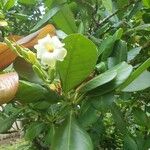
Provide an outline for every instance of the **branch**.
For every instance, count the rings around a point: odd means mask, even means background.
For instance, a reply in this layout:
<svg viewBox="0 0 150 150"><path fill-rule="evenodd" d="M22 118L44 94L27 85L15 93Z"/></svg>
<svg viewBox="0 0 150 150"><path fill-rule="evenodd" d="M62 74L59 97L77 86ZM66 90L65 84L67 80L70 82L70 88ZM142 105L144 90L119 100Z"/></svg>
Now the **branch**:
<svg viewBox="0 0 150 150"><path fill-rule="evenodd" d="M121 8L117 10L112 14L109 16L105 18L97 25L102 26L103 26L103 24L109 20L111 18L120 12L123 11L130 6L135 3L136 2L135 1L131 1L130 3ZM137 2L140 2L140 0L136 1Z"/></svg>

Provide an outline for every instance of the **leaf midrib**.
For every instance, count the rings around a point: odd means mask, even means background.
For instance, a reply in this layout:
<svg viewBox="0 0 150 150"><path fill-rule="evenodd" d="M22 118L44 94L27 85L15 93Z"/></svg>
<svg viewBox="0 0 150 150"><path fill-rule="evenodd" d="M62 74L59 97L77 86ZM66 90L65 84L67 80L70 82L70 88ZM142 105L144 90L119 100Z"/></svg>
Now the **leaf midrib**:
<svg viewBox="0 0 150 150"><path fill-rule="evenodd" d="M71 134L71 129L72 119L72 115L70 114L69 120L68 131L68 135L67 146L67 150L69 150L70 146L70 142Z"/></svg>
<svg viewBox="0 0 150 150"><path fill-rule="evenodd" d="M70 51L70 56L67 63L68 65L66 71L65 80L64 78L64 82L63 85L65 83L64 87L65 85L64 90L66 93L66 87L68 86L65 86L69 84L67 84L68 82L67 81L69 80L69 76L68 78L70 68L70 64L72 64L72 61L73 55L75 51L76 50L71 51L73 52ZM76 47L78 45L73 46L75 47L74 49L76 49ZM69 64L69 62L70 62L70 63Z"/></svg>

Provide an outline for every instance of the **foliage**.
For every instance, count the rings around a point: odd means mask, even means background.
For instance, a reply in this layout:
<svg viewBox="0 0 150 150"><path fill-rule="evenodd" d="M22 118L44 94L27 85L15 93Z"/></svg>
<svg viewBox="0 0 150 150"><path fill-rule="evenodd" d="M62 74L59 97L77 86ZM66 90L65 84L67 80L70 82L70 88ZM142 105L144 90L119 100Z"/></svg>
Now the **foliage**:
<svg viewBox="0 0 150 150"><path fill-rule="evenodd" d="M0 77L0 104L8 103L0 114L0 121L2 125L0 131L2 133L9 129L15 120L21 120L23 124L24 135L25 139L31 143L27 148L49 150L47 149L60 150L64 149L69 150L115 149L136 150L147 150L150 146L150 98L149 100L150 76L149 70L150 64L150 19L150 5L149 0L64 0L60 1L48 0L33 1L23 0L2 0L0 3L0 29L2 34L0 48L0 68L2 71ZM53 69L47 66L42 65L37 57L34 47L38 40L46 36L48 33L52 36L56 34L65 44L65 49L67 49L67 55L63 61L59 61ZM13 81L9 72L17 71L19 78L15 84L9 84L9 80ZM18 91L15 90L19 84ZM14 66L6 67L11 64ZM5 37L12 34L12 36ZM14 35L21 35L20 37ZM29 34L29 36L24 35Z"/></svg>

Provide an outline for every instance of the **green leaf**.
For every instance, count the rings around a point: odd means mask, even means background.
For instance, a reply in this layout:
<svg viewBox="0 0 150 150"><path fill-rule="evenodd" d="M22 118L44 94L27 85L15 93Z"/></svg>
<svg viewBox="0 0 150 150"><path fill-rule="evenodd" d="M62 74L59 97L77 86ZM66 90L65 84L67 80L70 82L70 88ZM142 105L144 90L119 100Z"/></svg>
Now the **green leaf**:
<svg viewBox="0 0 150 150"><path fill-rule="evenodd" d="M146 127L150 127L148 118L145 112L143 111L139 108L135 108L133 111L134 119L136 124L137 123L139 125Z"/></svg>
<svg viewBox="0 0 150 150"><path fill-rule="evenodd" d="M144 150L146 150L150 148L150 141L149 143L150 139L150 136L148 136L144 141Z"/></svg>
<svg viewBox="0 0 150 150"><path fill-rule="evenodd" d="M149 24L150 22L150 11L148 14L147 12L143 14L142 17L142 18L144 22L145 23Z"/></svg>
<svg viewBox="0 0 150 150"><path fill-rule="evenodd" d="M113 36L114 40L115 41L120 40L123 34L123 29L121 28L119 28L114 34Z"/></svg>
<svg viewBox="0 0 150 150"><path fill-rule="evenodd" d="M115 58L115 60L116 64L120 63L120 62L128 60L127 59L127 53L128 49L127 48L127 43L124 41L120 40L116 42L114 46L114 51L113 55Z"/></svg>
<svg viewBox="0 0 150 150"><path fill-rule="evenodd" d="M110 12L113 12L113 5L112 0L102 0L102 3L106 10Z"/></svg>
<svg viewBox="0 0 150 150"><path fill-rule="evenodd" d="M48 127L48 130L44 138L44 144L47 144L45 145L50 146L52 142L53 137L55 133L55 129L53 124L49 129Z"/></svg>
<svg viewBox="0 0 150 150"><path fill-rule="evenodd" d="M89 102L91 100L89 99L85 100L88 101L85 103L84 104L81 108L81 113L80 113L78 121L80 125L84 128L88 128L89 127L93 124L98 120L99 116L96 109L93 107L92 103Z"/></svg>
<svg viewBox="0 0 150 150"><path fill-rule="evenodd" d="M51 9L50 9L43 17L34 27L31 31L34 31L38 29L39 28L50 19L55 15L56 15L56 13L61 9L59 7L55 7Z"/></svg>
<svg viewBox="0 0 150 150"><path fill-rule="evenodd" d="M51 105L52 104L47 101L45 101L41 100L43 101L34 102L34 103L33 107L37 110L44 110L48 109Z"/></svg>
<svg viewBox="0 0 150 150"><path fill-rule="evenodd" d="M39 136L39 135L45 128L45 124L40 122L32 122L27 128L27 129L25 133L25 139L31 141L34 139L38 136Z"/></svg>
<svg viewBox="0 0 150 150"><path fill-rule="evenodd" d="M70 90L74 88L86 79L94 69L97 59L97 49L93 42L88 39L85 37L79 34L72 34L64 39L65 47L67 50L67 55L63 62L59 62L58 65L58 70L61 78L63 89L64 92L68 92Z"/></svg>
<svg viewBox="0 0 150 150"><path fill-rule="evenodd" d="M46 95L47 90L41 86L37 84L28 82L26 81L19 81L19 88L17 93L15 99L21 102L25 102L26 103L41 100L39 99L44 99L45 93Z"/></svg>
<svg viewBox="0 0 150 150"><path fill-rule="evenodd" d="M122 90L125 92L133 92L143 90L150 87L150 72L149 71L145 71L141 74L134 80L126 87Z"/></svg>
<svg viewBox="0 0 150 150"><path fill-rule="evenodd" d="M131 136L127 135L126 135L124 139L124 150L138 150L138 147L135 141Z"/></svg>
<svg viewBox="0 0 150 150"><path fill-rule="evenodd" d="M128 20L132 19L132 17L134 17L142 8L141 1L136 1L135 4L127 17Z"/></svg>
<svg viewBox="0 0 150 150"><path fill-rule="evenodd" d="M150 31L150 24L142 24L144 25L140 25L134 28L128 30L126 33L131 33L139 31Z"/></svg>
<svg viewBox="0 0 150 150"><path fill-rule="evenodd" d="M56 131L56 135L55 133L51 148L53 150L93 150L93 147L92 142L88 134L79 126L75 120L75 119L70 116L68 120L63 123L62 127L59 127Z"/></svg>
<svg viewBox="0 0 150 150"><path fill-rule="evenodd" d="M113 50L113 45L114 47L115 42L121 38L123 33L123 29L121 28L119 29L115 32L113 36L109 36L105 39L103 40L99 48L99 57L102 53L102 59L101 57L102 61L108 60L106 59L109 57Z"/></svg>
<svg viewBox="0 0 150 150"><path fill-rule="evenodd" d="M14 0L7 0L6 4L4 5L4 9L7 10L11 9L15 4L16 1Z"/></svg>
<svg viewBox="0 0 150 150"><path fill-rule="evenodd" d="M126 87L133 81L142 73L150 66L150 58L146 60L141 66L137 68L125 82L120 86L118 90L122 90Z"/></svg>
<svg viewBox="0 0 150 150"><path fill-rule="evenodd" d="M106 71L106 72L101 74L89 81L84 85L83 86L82 88L81 86L80 92L87 92L92 90L103 85L104 84L105 84L113 80L117 75L117 74L116 70L114 70L108 71L110 70Z"/></svg>
<svg viewBox="0 0 150 150"><path fill-rule="evenodd" d="M127 59L129 60L127 61L130 61L134 59L139 53L141 51L142 47L138 47L131 49L128 53Z"/></svg>
<svg viewBox="0 0 150 150"><path fill-rule="evenodd" d="M108 68L106 63L101 61L101 62L96 65L96 70L98 73L102 73L106 71L107 69Z"/></svg>
<svg viewBox="0 0 150 150"><path fill-rule="evenodd" d="M34 71L33 72L32 65L27 62L23 59L19 57L15 60L14 64L14 68L17 72L21 78L31 82L38 83L40 84L43 83L42 81Z"/></svg>
<svg viewBox="0 0 150 150"><path fill-rule="evenodd" d="M149 8L150 8L150 1L148 0L142 0L144 5L145 6Z"/></svg>
<svg viewBox="0 0 150 150"><path fill-rule="evenodd" d="M81 21L78 28L78 33L83 34L84 34L85 30L85 28L83 22Z"/></svg>
<svg viewBox="0 0 150 150"><path fill-rule="evenodd" d="M52 0L53 6L58 5L60 5L67 2L67 0L60 0L62 1L58 0Z"/></svg>
<svg viewBox="0 0 150 150"><path fill-rule="evenodd" d="M37 0L18 0L19 3L27 5L35 5L37 2Z"/></svg>
<svg viewBox="0 0 150 150"><path fill-rule="evenodd" d="M117 71L117 74L115 82L115 87L116 87L123 83L130 75L132 71L133 67L125 62L123 62L117 65L113 68L110 70L114 70L113 69Z"/></svg>
<svg viewBox="0 0 150 150"><path fill-rule="evenodd" d="M114 103L111 105L111 112L114 120L117 127L120 131L121 133L126 134L127 134L126 122L124 121L122 112L121 111L119 107Z"/></svg>
<svg viewBox="0 0 150 150"><path fill-rule="evenodd" d="M115 71L117 72L117 76L114 78L115 79L105 84L104 85L97 88L89 92L89 94L94 96L101 95L102 95L109 92L113 90L119 86L126 81L126 80L130 75L132 71L132 69L133 69L131 65L129 65L125 62L123 62L110 69L108 70L111 71Z"/></svg>
<svg viewBox="0 0 150 150"><path fill-rule="evenodd" d="M102 4L106 10L105 13L106 17L110 15L115 12L116 9L115 8L112 0L102 0ZM113 15L110 19L110 21L114 22L118 22L118 19L116 15Z"/></svg>
<svg viewBox="0 0 150 150"><path fill-rule="evenodd" d="M77 31L76 22L75 24L75 19L72 12L71 11L68 5L67 4L63 6L62 6L60 10L53 18L54 23L56 24L58 28L59 28L67 34L76 33Z"/></svg>
<svg viewBox="0 0 150 150"><path fill-rule="evenodd" d="M14 116L12 117L13 116L6 118L4 118L0 117L0 132L1 134L7 132L12 126L12 125L15 121L16 120Z"/></svg>
<svg viewBox="0 0 150 150"><path fill-rule="evenodd" d="M99 110L105 113L109 111L113 103L114 101L115 103L115 98L114 93L110 92L112 93L108 93L104 95L100 96L99 96L92 98L91 102L95 109ZM90 96L89 99L90 101Z"/></svg>
<svg viewBox="0 0 150 150"><path fill-rule="evenodd" d="M108 37L101 42L103 43L101 43L99 48L98 49L98 53L99 57L103 52L107 53L105 51L109 52L110 50L110 54L111 53L114 43L113 36L110 36Z"/></svg>
<svg viewBox="0 0 150 150"><path fill-rule="evenodd" d="M145 24L138 26L133 29L135 31L142 31L140 30L150 31L150 24Z"/></svg>
<svg viewBox="0 0 150 150"><path fill-rule="evenodd" d="M50 91L43 87L38 84L33 83L24 81L20 81L19 86L18 92L17 93L15 97L15 100L19 101L23 103L37 102L39 100L46 100L50 102L50 103L52 102L56 102L58 97L56 96L55 92Z"/></svg>
<svg viewBox="0 0 150 150"><path fill-rule="evenodd" d="M116 2L119 9L121 9L126 5L128 4L129 0L123 1L125 0L117 0Z"/></svg>

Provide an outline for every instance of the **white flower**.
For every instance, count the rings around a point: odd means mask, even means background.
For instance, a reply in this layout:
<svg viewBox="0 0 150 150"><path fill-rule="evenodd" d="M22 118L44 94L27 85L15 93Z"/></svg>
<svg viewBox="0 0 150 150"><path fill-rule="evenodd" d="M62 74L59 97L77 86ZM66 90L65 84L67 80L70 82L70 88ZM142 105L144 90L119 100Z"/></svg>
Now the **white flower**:
<svg viewBox="0 0 150 150"><path fill-rule="evenodd" d="M57 36L50 37L52 36L48 35L42 39L38 40L38 44L33 47L37 50L37 58L41 59L41 63L44 65L49 65L47 66L54 67L56 62L57 61L63 61L67 53L67 51L64 47L65 44L60 41Z"/></svg>

